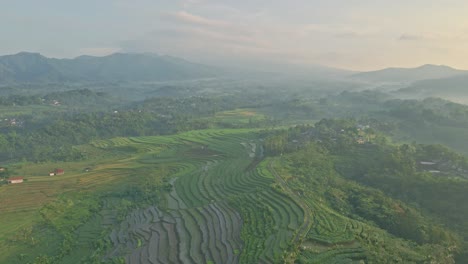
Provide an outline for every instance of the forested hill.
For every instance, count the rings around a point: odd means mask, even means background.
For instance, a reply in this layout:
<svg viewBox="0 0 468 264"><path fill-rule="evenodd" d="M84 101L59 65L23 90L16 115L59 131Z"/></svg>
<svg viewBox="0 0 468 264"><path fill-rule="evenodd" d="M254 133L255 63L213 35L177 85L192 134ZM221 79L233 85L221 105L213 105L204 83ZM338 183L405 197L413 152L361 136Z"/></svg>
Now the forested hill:
<svg viewBox="0 0 468 264"><path fill-rule="evenodd" d="M408 87L403 88L397 91L398 95L409 96L413 96L413 97L422 95L426 96L450 98L450 99L458 102L462 102L466 103L466 100L459 100L466 98L466 93L468 89L468 75L459 75L448 78L425 80L419 81L414 83Z"/></svg>
<svg viewBox="0 0 468 264"><path fill-rule="evenodd" d="M359 73L352 76L352 78L360 80L375 82L411 82L430 79L434 79L447 78L455 76L464 75L468 74L468 71L458 70L447 66L441 65L432 65L428 64L415 68L389 68L381 70Z"/></svg>
<svg viewBox="0 0 468 264"><path fill-rule="evenodd" d="M89 82L143 81L154 81L185 80L212 77L216 76L219 70L206 66L194 63L178 58L167 56L161 56L153 54L132 54L118 53L103 57L83 56L72 59L58 59L48 58L36 53L22 52L14 55L0 56L0 84L25 83Z"/></svg>

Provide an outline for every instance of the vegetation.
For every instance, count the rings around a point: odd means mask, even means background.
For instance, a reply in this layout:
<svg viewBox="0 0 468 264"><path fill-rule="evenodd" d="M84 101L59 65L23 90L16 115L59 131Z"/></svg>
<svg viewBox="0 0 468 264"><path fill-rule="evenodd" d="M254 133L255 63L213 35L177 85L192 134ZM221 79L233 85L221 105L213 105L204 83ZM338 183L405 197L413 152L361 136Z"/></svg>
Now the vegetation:
<svg viewBox="0 0 468 264"><path fill-rule="evenodd" d="M0 105L7 110L1 113L0 130L0 160L4 170L0 171L0 263L199 263L465 263L468 255L467 197L468 161L464 144L468 108L441 99L411 100L394 100L390 95L371 91L338 93L314 97L272 95L259 88L247 93L212 92L207 95L200 87L178 87L138 84L151 86L143 93L167 94L140 100L124 100L103 90L67 88L34 93L16 93L16 87L0 98ZM27 180L20 184L6 184L6 179L21 176ZM180 96L178 89L196 91L197 96ZM65 175L48 176L55 168L65 169Z"/></svg>

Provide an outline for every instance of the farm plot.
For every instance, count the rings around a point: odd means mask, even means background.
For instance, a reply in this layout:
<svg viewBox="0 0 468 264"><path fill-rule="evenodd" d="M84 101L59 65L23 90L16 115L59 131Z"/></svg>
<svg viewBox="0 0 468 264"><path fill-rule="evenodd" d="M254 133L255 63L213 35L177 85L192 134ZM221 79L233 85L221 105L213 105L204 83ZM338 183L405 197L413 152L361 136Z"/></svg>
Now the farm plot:
<svg viewBox="0 0 468 264"><path fill-rule="evenodd" d="M96 141L89 145L80 147L91 157L95 154L102 158L93 160L90 166L86 162L73 164L74 171L60 177L37 177L17 186L8 186L2 194L9 203L0 205L1 213L0 220L8 220L0 229L27 226L33 222L32 217L37 217L37 208L56 199L63 192L100 193L114 193L120 199L126 199L132 203L131 211L118 211L120 201L102 200L103 209L79 228L76 239L77 251L63 259L71 264L73 259L93 250L92 244L103 237L107 244L98 254L102 254L102 261L118 261L125 259L126 263L278 263L293 241L294 234L304 221L304 212L290 197L274 188L275 179L262 162L261 143L255 130L215 130L194 131L176 135L134 138L120 138ZM137 204L127 191L134 189L143 193L149 190L162 197ZM18 210L25 213L24 221L9 221L13 211L19 215ZM13 192L28 198L14 199ZM93 166L91 171L83 172L83 167Z"/></svg>
<svg viewBox="0 0 468 264"><path fill-rule="evenodd" d="M115 257L124 256L127 263L208 263L212 261L216 263L238 263L239 257L237 253L241 247L240 231L242 224L241 217L226 204L216 203L201 207L169 212L164 212L155 207L135 210L119 225L118 229L114 229L110 236L113 248L105 257L111 259Z"/></svg>
<svg viewBox="0 0 468 264"><path fill-rule="evenodd" d="M115 228L111 236L113 250L107 254L107 258L124 256L129 263L274 263L281 260L282 252L287 249L291 242L295 231L301 226L304 218L304 212L292 199L271 187L275 180L268 174L265 166L257 167L261 160L254 162L259 151L255 132L247 130L208 130L195 131L167 137L131 138L132 144L144 144L146 150L152 149L151 145L163 146L165 150L156 155L151 155L151 151L147 152L135 161L146 166L162 164L168 166L173 178L167 182L172 188L166 193L167 211L158 210L156 206L132 212L121 225Z"/></svg>
<svg viewBox="0 0 468 264"><path fill-rule="evenodd" d="M362 235L364 229L371 229L371 227L366 226L362 223L337 214L328 208L326 208L316 201L309 199L305 201L314 213L313 216L312 226L301 246L301 253L299 258L305 263L360 263L360 261L367 261L367 253L358 238Z"/></svg>

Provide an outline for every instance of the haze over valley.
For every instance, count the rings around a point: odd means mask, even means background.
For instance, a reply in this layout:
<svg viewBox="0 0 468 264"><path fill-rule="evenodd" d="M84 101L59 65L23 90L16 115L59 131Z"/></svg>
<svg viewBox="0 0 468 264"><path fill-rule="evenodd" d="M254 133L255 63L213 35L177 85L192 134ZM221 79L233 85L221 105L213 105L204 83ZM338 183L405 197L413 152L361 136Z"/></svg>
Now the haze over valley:
<svg viewBox="0 0 468 264"><path fill-rule="evenodd" d="M195 0L83 1L71 3L50 0L3 2L0 16L2 41L0 55L0 264L107 263L111 264L200 263L348 263L468 263L468 124L467 3L463 1L394 1L390 3L362 1L231 1Z"/></svg>

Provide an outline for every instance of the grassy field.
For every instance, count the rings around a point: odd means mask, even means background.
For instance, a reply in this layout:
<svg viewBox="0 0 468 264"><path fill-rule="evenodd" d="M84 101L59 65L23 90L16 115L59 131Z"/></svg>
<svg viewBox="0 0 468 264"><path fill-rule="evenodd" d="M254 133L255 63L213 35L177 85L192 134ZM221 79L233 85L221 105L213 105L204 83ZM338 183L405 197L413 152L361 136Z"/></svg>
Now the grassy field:
<svg viewBox="0 0 468 264"><path fill-rule="evenodd" d="M259 113L254 109L237 109L235 110L227 111L216 113L215 118L217 120L221 120L225 122L234 123L243 123L245 124L249 122L249 121L254 122L266 119L267 118L264 114Z"/></svg>
<svg viewBox="0 0 468 264"><path fill-rule="evenodd" d="M268 122L268 116L264 114L257 111L256 109L242 108L243 109L238 109L227 111L218 112L212 117L206 118L206 120L209 120L215 123L219 123L228 124L231 126L242 126L244 127L249 124L253 124L264 123Z"/></svg>

